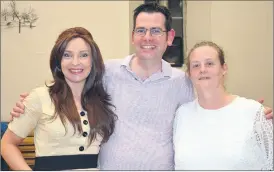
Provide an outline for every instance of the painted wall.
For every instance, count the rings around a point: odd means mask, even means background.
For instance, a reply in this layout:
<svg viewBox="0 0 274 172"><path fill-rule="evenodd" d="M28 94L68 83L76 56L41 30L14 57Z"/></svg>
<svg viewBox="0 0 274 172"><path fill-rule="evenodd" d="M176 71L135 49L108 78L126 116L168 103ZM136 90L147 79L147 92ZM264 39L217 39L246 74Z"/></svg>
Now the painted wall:
<svg viewBox="0 0 274 172"><path fill-rule="evenodd" d="M26 27L22 28L20 35L17 27L7 29L2 25L1 32L1 116L3 121L9 119L9 113L19 98L19 94L23 92L30 91L31 89L44 84L46 79L51 79L51 74L49 68L49 55L55 41L60 33L64 30L70 27L81 26L86 28L91 32L100 48L103 55L104 59L117 58L122 58L129 54L129 46L128 42L129 28L129 1L80 1L82 2L70 1L17 1L18 9L23 12L25 8L28 9L30 5L35 11L39 17L33 30ZM1 10L6 7L9 1L1 2Z"/></svg>
<svg viewBox="0 0 274 172"><path fill-rule="evenodd" d="M133 21L132 16L132 11L143 1L83 1L79 2L67 1L63 2L59 1L18 1L18 7L22 10L31 4L40 18L33 29L23 28L20 35L17 28L1 29L1 116L3 121L9 119L9 113L17 100L20 93L28 91L37 86L44 84L45 80L51 78L48 61L50 52L55 40L60 32L69 27L78 26L82 26L90 30L101 49L104 59L117 58L122 58L130 53L134 52L131 42L131 34ZM273 2L269 1L187 1L187 6L186 17L187 21L186 28L186 39L188 51L197 41L206 40L212 40L224 47L226 54L226 58L229 68L226 85L227 90L236 94L248 97L248 98L257 99L261 97L265 98L265 104L273 108L273 13ZM7 3L1 1L1 8L3 8L3 3Z"/></svg>
<svg viewBox="0 0 274 172"><path fill-rule="evenodd" d="M265 99L265 105L273 107L273 1L194 1L188 0L186 3L186 11L184 11L184 16L186 19L185 37L186 41L186 48L188 52L195 43L204 40L211 40L222 46L226 54L226 59L229 69L226 82L226 87L229 92L257 100L261 97ZM139 1L139 3L133 2L131 7L133 9L143 2ZM167 4L165 0L162 4ZM132 45L130 51L133 52ZM185 66L181 69L184 70Z"/></svg>

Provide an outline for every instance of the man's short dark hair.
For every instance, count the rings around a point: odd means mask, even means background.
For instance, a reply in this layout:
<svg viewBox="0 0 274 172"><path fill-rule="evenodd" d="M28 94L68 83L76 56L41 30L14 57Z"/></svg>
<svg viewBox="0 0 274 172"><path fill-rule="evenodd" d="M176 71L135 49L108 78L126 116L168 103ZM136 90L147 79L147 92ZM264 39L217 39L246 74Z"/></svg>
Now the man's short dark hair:
<svg viewBox="0 0 274 172"><path fill-rule="evenodd" d="M136 19L139 14L139 13L143 12L150 13L154 13L158 12L163 14L165 17L165 28L168 32L169 31L171 30L172 20L171 14L168 8L164 6L160 5L157 3L153 2L149 2L141 5L137 7L134 11L133 21L134 21L133 29L135 29L136 25Z"/></svg>

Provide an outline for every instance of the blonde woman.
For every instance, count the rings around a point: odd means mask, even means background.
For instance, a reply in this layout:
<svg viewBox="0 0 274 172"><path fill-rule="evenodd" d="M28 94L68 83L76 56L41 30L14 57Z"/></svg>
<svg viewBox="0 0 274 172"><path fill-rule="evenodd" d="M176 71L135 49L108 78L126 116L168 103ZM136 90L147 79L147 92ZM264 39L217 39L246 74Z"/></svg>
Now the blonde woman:
<svg viewBox="0 0 274 172"><path fill-rule="evenodd" d="M225 89L224 84L224 78L227 72L227 64L225 63L224 52L219 46L212 42L200 42L193 47L188 56L187 72L194 85L197 92L197 99L189 103L181 105L176 114L174 124L174 132L173 139L175 154L175 170L269 170L273 169L273 128L272 121L265 119L264 108L259 102L249 99L228 93Z"/></svg>

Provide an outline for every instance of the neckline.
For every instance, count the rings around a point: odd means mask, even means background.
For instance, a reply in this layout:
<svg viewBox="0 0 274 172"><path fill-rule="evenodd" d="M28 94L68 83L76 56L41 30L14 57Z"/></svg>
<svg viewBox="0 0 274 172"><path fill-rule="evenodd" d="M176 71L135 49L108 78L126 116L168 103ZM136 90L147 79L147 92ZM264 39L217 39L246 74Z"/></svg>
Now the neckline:
<svg viewBox="0 0 274 172"><path fill-rule="evenodd" d="M195 101L196 102L198 109L206 112L215 112L224 110L228 108L229 108L235 104L235 102L237 102L239 98L239 96L235 95L235 97L231 102L224 106L217 109L207 109L202 107L199 103L199 102L197 97Z"/></svg>

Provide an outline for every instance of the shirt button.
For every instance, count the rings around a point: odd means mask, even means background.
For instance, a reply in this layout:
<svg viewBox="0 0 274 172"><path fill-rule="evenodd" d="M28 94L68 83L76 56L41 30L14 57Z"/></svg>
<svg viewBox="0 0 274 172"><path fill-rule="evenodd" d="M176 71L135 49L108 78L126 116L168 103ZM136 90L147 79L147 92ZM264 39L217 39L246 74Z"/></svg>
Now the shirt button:
<svg viewBox="0 0 274 172"><path fill-rule="evenodd" d="M89 123L87 122L89 121L85 120L84 119L83 124L87 125Z"/></svg>
<svg viewBox="0 0 274 172"><path fill-rule="evenodd" d="M79 151L83 151L84 149L83 145L82 147L81 145L79 148Z"/></svg>
<svg viewBox="0 0 274 172"><path fill-rule="evenodd" d="M86 115L85 114L85 112L81 111L80 114L82 116Z"/></svg>
<svg viewBox="0 0 274 172"><path fill-rule="evenodd" d="M87 132L83 132L82 136L83 134L83 137L86 137L88 133Z"/></svg>

